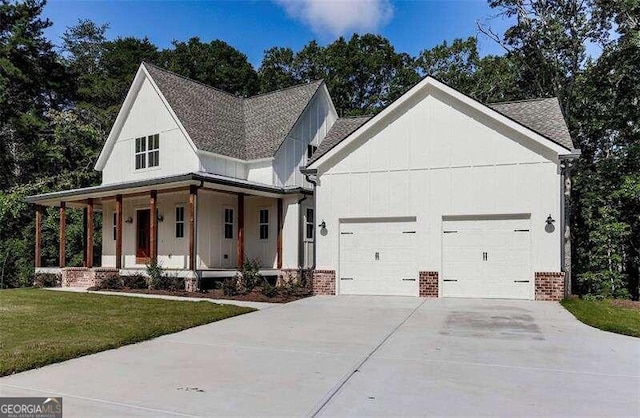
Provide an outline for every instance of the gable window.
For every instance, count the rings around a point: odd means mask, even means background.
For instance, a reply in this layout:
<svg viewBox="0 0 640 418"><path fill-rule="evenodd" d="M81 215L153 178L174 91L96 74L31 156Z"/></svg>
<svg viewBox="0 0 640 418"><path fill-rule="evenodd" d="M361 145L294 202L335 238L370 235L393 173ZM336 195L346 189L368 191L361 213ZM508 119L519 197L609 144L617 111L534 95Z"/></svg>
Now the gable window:
<svg viewBox="0 0 640 418"><path fill-rule="evenodd" d="M176 238L183 238L184 236L185 218L184 214L185 210L184 206L178 206L176 207L175 216L175 234Z"/></svg>
<svg viewBox="0 0 640 418"><path fill-rule="evenodd" d="M307 208L306 211L306 238L309 239L313 239L314 237L314 210L311 208Z"/></svg>
<svg viewBox="0 0 640 418"><path fill-rule="evenodd" d="M259 237L261 240L265 240L269 238L269 213L268 209L260 209L259 214Z"/></svg>
<svg viewBox="0 0 640 418"><path fill-rule="evenodd" d="M155 167L159 166L159 133L145 137L139 137L135 139L135 169L143 169L149 167Z"/></svg>
<svg viewBox="0 0 640 418"><path fill-rule="evenodd" d="M113 212L113 240L117 240L117 213L115 212Z"/></svg>
<svg viewBox="0 0 640 418"><path fill-rule="evenodd" d="M308 144L307 149L307 159L311 159L312 156L317 149L317 146L310 144Z"/></svg>
<svg viewBox="0 0 640 418"><path fill-rule="evenodd" d="M224 238L227 239L233 239L233 225L234 219L233 221L234 216L233 209L231 208L225 208L224 211Z"/></svg>

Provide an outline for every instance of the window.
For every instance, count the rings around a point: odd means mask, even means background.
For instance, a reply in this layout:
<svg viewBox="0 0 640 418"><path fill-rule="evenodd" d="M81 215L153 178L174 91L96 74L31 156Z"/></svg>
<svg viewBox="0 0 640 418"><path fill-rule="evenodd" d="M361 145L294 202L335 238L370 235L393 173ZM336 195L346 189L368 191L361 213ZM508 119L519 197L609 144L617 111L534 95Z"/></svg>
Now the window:
<svg viewBox="0 0 640 418"><path fill-rule="evenodd" d="M146 137L135 138L135 169L141 169L146 168Z"/></svg>
<svg viewBox="0 0 640 418"><path fill-rule="evenodd" d="M117 240L117 213L115 212L113 212L113 240Z"/></svg>
<svg viewBox="0 0 640 418"><path fill-rule="evenodd" d="M259 214L259 237L261 240L265 240L269 238L269 213L268 209L260 209Z"/></svg>
<svg viewBox="0 0 640 418"><path fill-rule="evenodd" d="M224 238L227 239L233 239L233 224L234 220L233 219L234 215L233 213L233 209L229 208L225 208L224 211Z"/></svg>
<svg viewBox="0 0 640 418"><path fill-rule="evenodd" d="M185 219L184 214L184 209L186 209L182 206L178 206L176 207L175 216L175 222L176 220L175 229L176 238L183 238L184 236Z"/></svg>
<svg viewBox="0 0 640 418"><path fill-rule="evenodd" d="M310 159L315 151L317 150L317 146L310 144L308 144L307 149L307 159Z"/></svg>
<svg viewBox="0 0 640 418"><path fill-rule="evenodd" d="M307 207L306 212L306 238L309 239L313 239L314 237L314 213L313 209Z"/></svg>
<svg viewBox="0 0 640 418"><path fill-rule="evenodd" d="M159 134L155 134L147 137L140 137L135 139L135 169L143 169L149 167L155 167L159 166Z"/></svg>
<svg viewBox="0 0 640 418"><path fill-rule="evenodd" d="M148 167L155 167L159 166L159 134L158 134L148 136Z"/></svg>

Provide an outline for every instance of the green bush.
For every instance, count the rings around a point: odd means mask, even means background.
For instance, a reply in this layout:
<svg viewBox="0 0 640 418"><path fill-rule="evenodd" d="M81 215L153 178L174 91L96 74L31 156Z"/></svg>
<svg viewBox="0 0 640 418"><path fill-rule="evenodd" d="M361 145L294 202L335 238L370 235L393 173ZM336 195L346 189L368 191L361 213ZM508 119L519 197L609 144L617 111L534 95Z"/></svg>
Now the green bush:
<svg viewBox="0 0 640 418"><path fill-rule="evenodd" d="M160 290L173 291L181 291L185 290L185 279L180 277L174 276L164 276L159 279L156 289Z"/></svg>
<svg viewBox="0 0 640 418"><path fill-rule="evenodd" d="M36 273L34 277L33 284L34 287L61 287L62 278L60 274L50 273Z"/></svg>
<svg viewBox="0 0 640 418"><path fill-rule="evenodd" d="M270 284L267 280L264 280L261 289L261 293L267 297L272 298L278 295L278 289L274 286Z"/></svg>
<svg viewBox="0 0 640 418"><path fill-rule="evenodd" d="M123 281L121 277L119 275L115 274L113 275L108 277L102 280L100 284L95 287L99 290L112 289L122 289L123 285Z"/></svg>
<svg viewBox="0 0 640 418"><path fill-rule="evenodd" d="M238 294L239 294L238 278L236 277L232 277L228 278L225 278L223 282L222 283L222 290L224 295L229 296L234 296Z"/></svg>
<svg viewBox="0 0 640 418"><path fill-rule="evenodd" d="M146 266L148 277L148 288L156 290L156 289L160 289L161 283L165 275L163 269L160 264L156 260L152 260L152 262Z"/></svg>
<svg viewBox="0 0 640 418"><path fill-rule="evenodd" d="M605 270L597 272L589 272L578 275L577 281L579 288L581 294L591 297L613 298L630 299L630 293L626 286L627 280L625 275L621 273Z"/></svg>
<svg viewBox="0 0 640 418"><path fill-rule="evenodd" d="M122 276L122 283L124 288L133 289L147 289L148 287L147 280L145 276L139 275L133 275L129 276Z"/></svg>
<svg viewBox="0 0 640 418"><path fill-rule="evenodd" d="M263 281L262 275L260 273L260 262L255 259L247 260L243 263L240 273L240 280L239 280L241 287L243 287L246 292L250 292Z"/></svg>

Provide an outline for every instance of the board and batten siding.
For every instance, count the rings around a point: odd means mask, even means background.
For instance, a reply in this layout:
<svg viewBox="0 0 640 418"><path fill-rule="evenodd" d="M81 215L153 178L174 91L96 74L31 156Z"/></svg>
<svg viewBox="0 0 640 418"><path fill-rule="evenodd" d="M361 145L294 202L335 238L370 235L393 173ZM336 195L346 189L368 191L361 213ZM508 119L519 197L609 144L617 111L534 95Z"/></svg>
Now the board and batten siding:
<svg viewBox="0 0 640 418"><path fill-rule="evenodd" d="M274 175L274 185L281 187L304 187L311 188L312 184L306 181L299 169L307 164L307 148L308 144L318 145L326 135L337 118L326 89L322 86L307 107L277 152L273 161Z"/></svg>
<svg viewBox="0 0 640 418"><path fill-rule="evenodd" d="M549 214L556 220L560 219L560 178L557 157L547 150L487 117L469 110L464 104L436 90L414 101L390 123L380 129L367 139L362 139L320 165L320 184L317 190L317 219L326 221L328 235L317 235L317 269L339 270L339 254L340 220L354 218L416 217L416 278L419 271L442 271L442 230L443 216L458 215L506 214L526 213L531 215L532 271L560 271L560 236L558 221L554 232L545 232L545 220Z"/></svg>
<svg viewBox="0 0 640 418"><path fill-rule="evenodd" d="M157 222L158 234L157 246L158 250L158 262L163 268L176 269L188 269L189 240L188 233L188 192L170 192L158 193L157 208L158 214L164 220ZM138 268L145 269L145 264L136 264L136 230L137 224L136 211L143 209L149 209L149 197L145 196L128 197L123 197L122 250L124 260L123 268ZM111 199L103 204L102 241L102 267L115 267L115 240L113 236L113 214L115 210L115 200ZM183 238L175 238L175 206L185 206L185 229ZM131 218L131 223L124 222L127 218Z"/></svg>
<svg viewBox="0 0 640 418"><path fill-rule="evenodd" d="M198 156L181 130L150 81L146 78L142 83L139 90L102 171L102 184L110 184L169 176L198 171L200 167L200 162ZM135 170L135 138L159 133L160 141L160 162L158 167Z"/></svg>

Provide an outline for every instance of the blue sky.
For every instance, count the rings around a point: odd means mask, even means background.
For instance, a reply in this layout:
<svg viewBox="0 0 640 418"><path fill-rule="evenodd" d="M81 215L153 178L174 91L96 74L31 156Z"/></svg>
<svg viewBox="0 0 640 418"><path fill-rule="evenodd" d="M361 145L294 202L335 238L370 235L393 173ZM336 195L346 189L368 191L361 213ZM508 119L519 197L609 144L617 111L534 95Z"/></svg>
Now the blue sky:
<svg viewBox="0 0 640 418"><path fill-rule="evenodd" d="M340 35L371 32L385 35L399 51L415 54L442 42L478 34L476 24L478 20L489 23L500 34L510 25L500 17L495 17L496 11L489 8L485 0L396 1L390 0L271 0L181 1L86 1L50 0L43 13L54 22L47 34L56 44L60 44L60 37L67 27L72 26L81 18L87 18L99 23L109 23L108 38L124 36L147 37L161 48L170 46L172 40L186 40L195 35L206 41L220 38L245 53L255 68L259 66L264 50L274 46L287 46L297 50L314 38L324 45L336 39ZM483 36L478 35L481 55L502 53L501 48Z"/></svg>

